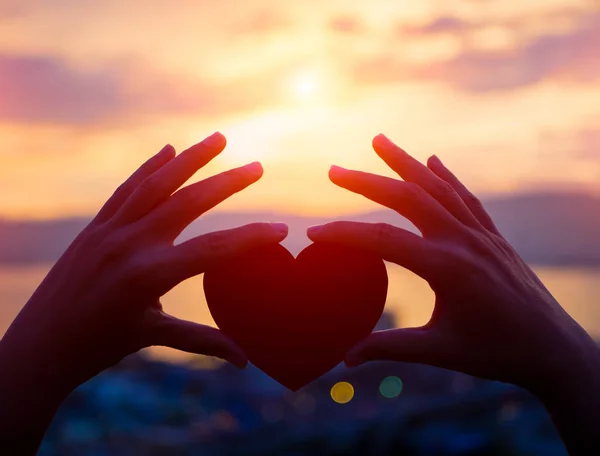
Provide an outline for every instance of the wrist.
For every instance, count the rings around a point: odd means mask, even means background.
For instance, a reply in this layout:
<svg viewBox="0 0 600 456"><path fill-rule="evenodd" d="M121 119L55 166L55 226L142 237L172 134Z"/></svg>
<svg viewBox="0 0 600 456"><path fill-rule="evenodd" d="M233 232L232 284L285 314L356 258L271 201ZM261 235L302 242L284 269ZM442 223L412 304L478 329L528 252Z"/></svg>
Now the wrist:
<svg viewBox="0 0 600 456"><path fill-rule="evenodd" d="M600 434L598 434L598 424L600 420L600 395L597 390L600 383L600 347L585 333L585 337L577 338L572 345L563 348L554 368L546 372L546 376L529 385L528 390L539 398L550 415L570 455L583 455L596 454L600 444Z"/></svg>
<svg viewBox="0 0 600 456"><path fill-rule="evenodd" d="M21 396L21 400L29 402L42 398L44 403L60 402L65 399L77 385L67 376L62 371L51 358L45 357L43 352L34 357L24 347L14 348L9 340L1 339L0 344L0 392L3 396L12 394Z"/></svg>
<svg viewBox="0 0 600 456"><path fill-rule="evenodd" d="M8 387L0 390L0 394L5 395L9 391L18 391L26 399L34 397L43 397L45 402L62 401L78 384L75 378L69 371L67 361L60 356L61 351L57 344L57 338L37 332L35 325L23 325L21 319L25 317L22 312L17 318L0 341L0 387Z"/></svg>
<svg viewBox="0 0 600 456"><path fill-rule="evenodd" d="M543 401L549 401L558 395L564 395L572 393L579 394L586 390L595 390L600 382L600 346L580 327L575 323L576 327L571 329L565 337L556 337L553 344L547 346L545 352L542 356L544 360L535 374L522 385L532 393L537 396Z"/></svg>
<svg viewBox="0 0 600 456"><path fill-rule="evenodd" d="M18 358L22 351L17 352L2 339L0 343L0 402L2 406L0 410L0 441L20 454L35 454L56 412L64 400L73 389L63 378L42 366L47 366L44 361L35 360L28 357Z"/></svg>

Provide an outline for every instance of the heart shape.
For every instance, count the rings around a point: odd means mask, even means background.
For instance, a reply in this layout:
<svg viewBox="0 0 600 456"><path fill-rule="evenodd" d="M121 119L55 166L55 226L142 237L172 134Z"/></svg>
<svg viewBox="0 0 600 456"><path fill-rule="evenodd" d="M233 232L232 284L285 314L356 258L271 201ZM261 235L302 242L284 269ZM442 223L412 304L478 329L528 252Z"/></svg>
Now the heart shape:
<svg viewBox="0 0 600 456"><path fill-rule="evenodd" d="M387 293L388 279L384 261L370 253L344 246L315 242L303 250L296 259L285 247L277 244L248 251L224 262L204 274L204 289L209 309L219 329L243 349L251 363L289 389L295 391L324 374L341 362L349 349L370 334L382 315Z"/></svg>

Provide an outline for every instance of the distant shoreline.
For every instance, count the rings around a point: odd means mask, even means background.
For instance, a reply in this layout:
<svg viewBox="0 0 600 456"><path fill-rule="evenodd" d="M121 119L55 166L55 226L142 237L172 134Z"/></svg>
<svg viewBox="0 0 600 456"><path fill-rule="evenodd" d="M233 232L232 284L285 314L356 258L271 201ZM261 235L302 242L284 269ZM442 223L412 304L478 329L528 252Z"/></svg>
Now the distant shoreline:
<svg viewBox="0 0 600 456"><path fill-rule="evenodd" d="M596 268L600 266L600 197L583 194L557 193L536 193L532 194L513 194L484 200L484 204L502 233L520 255L533 267L571 267ZM10 220L0 218L0 265L7 266L46 264L56 261L74 238L87 224L91 218L80 217L48 220ZM259 212L211 212L191 224L181 236L182 240L205 233L234 227L257 221L282 221L289 225L289 236L282 243L295 255L310 242L305 233L308 226L343 219L370 223L383 222L416 232L415 226L390 209L372 212L343 216L304 216L287 213Z"/></svg>

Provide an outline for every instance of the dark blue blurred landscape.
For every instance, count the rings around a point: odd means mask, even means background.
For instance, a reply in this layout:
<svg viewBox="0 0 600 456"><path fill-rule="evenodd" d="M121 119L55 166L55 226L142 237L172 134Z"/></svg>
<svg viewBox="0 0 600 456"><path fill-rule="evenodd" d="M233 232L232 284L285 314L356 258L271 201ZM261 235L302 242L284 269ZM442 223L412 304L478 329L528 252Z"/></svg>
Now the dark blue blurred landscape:
<svg viewBox="0 0 600 456"><path fill-rule="evenodd" d="M241 370L225 363L203 368L199 358L184 366L155 361L137 353L78 388L66 401L55 418L39 452L40 456L73 455L250 455L491 455L516 456L527 455L564 456L566 452L546 412L538 400L525 391L512 385L478 379L466 375L428 366L385 362L370 363L355 369L347 369L341 364L325 376L293 394L252 366ZM355 395L347 404L335 403L330 393L333 385L341 381L353 384ZM403 389L397 397L385 398L380 391L380 382L389 375L402 379ZM378 328L390 327L394 323L385 314Z"/></svg>

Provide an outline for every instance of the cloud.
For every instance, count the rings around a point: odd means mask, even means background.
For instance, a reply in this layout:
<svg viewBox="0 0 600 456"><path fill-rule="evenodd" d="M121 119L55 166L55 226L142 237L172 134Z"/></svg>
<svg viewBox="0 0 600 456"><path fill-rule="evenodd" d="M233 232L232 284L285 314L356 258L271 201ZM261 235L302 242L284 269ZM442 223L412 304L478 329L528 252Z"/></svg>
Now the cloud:
<svg viewBox="0 0 600 456"><path fill-rule="evenodd" d="M584 83L600 80L600 63L596 55L600 47L600 15L597 15L591 24L567 35L545 35L522 47L506 52L488 52L468 51L454 59L427 67L418 72L419 76L431 78L442 78L457 88L469 91L488 91L512 89L550 79Z"/></svg>
<svg viewBox="0 0 600 456"><path fill-rule="evenodd" d="M552 179L562 181L564 186L568 185L574 188L597 190L597 182L600 175L600 127L593 121L584 121L575 125L564 128L542 128L538 133L536 153L536 173L542 170L552 173ZM597 112L590 119L597 118ZM546 184L539 182L537 186Z"/></svg>
<svg viewBox="0 0 600 456"><path fill-rule="evenodd" d="M599 161L600 159L600 127L596 126L597 127L590 127L580 130L577 135L578 151L576 157L588 160Z"/></svg>
<svg viewBox="0 0 600 456"><path fill-rule="evenodd" d="M372 57L359 62L351 68L352 76L355 82L363 84L380 84L399 83L412 79L413 68L403 63L401 59L390 53Z"/></svg>
<svg viewBox="0 0 600 456"><path fill-rule="evenodd" d="M399 30L400 34L412 36L429 35L443 33L460 33L468 31L477 26L455 16L441 16L428 23L421 25L400 25Z"/></svg>
<svg viewBox="0 0 600 456"><path fill-rule="evenodd" d="M59 61L46 57L17 57L0 55L0 83L2 87L2 98L0 102L0 119L21 122L27 122L86 123L99 121L111 115L119 105L125 103L125 96L119 85L118 75L110 72L85 73L71 69Z"/></svg>
<svg viewBox="0 0 600 456"><path fill-rule="evenodd" d="M403 64L400 58L394 55L383 55L358 63L354 70L358 82L373 83L387 83L409 79L429 80L442 82L462 91L475 92L501 91L515 89L550 79L566 82L587 83L600 81L600 61L597 56L600 48L600 13L581 15L576 26L570 33L560 34L542 34L521 45L509 50L482 50L472 47L467 47L455 57L422 65L416 64ZM420 32L436 33L440 31L462 30L469 25L459 21L447 18L443 18L419 29Z"/></svg>
<svg viewBox="0 0 600 456"><path fill-rule="evenodd" d="M183 75L163 74L138 64L111 64L92 71L75 68L63 60L42 56L18 56L0 55L0 86L3 94L0 100L0 123L38 123L81 126L103 124L122 124L139 123L154 116L201 115L208 116L225 115L276 103L278 95L274 89L277 78L277 70L269 74L225 82L192 80Z"/></svg>
<svg viewBox="0 0 600 456"><path fill-rule="evenodd" d="M291 21L279 11L274 9L260 9L250 13L243 20L235 22L231 27L232 35L259 34L271 33L285 28L291 25Z"/></svg>
<svg viewBox="0 0 600 456"><path fill-rule="evenodd" d="M338 33L347 34L357 34L362 32L364 28L364 24L358 18L348 15L341 15L332 18L329 23L329 28L333 31Z"/></svg>
<svg viewBox="0 0 600 456"><path fill-rule="evenodd" d="M566 157L571 160L583 161L589 163L593 162L600 163L600 126L588 124L572 131L563 132L549 131L543 131L540 135L540 141L541 149L547 157L547 150L556 158L562 158Z"/></svg>

